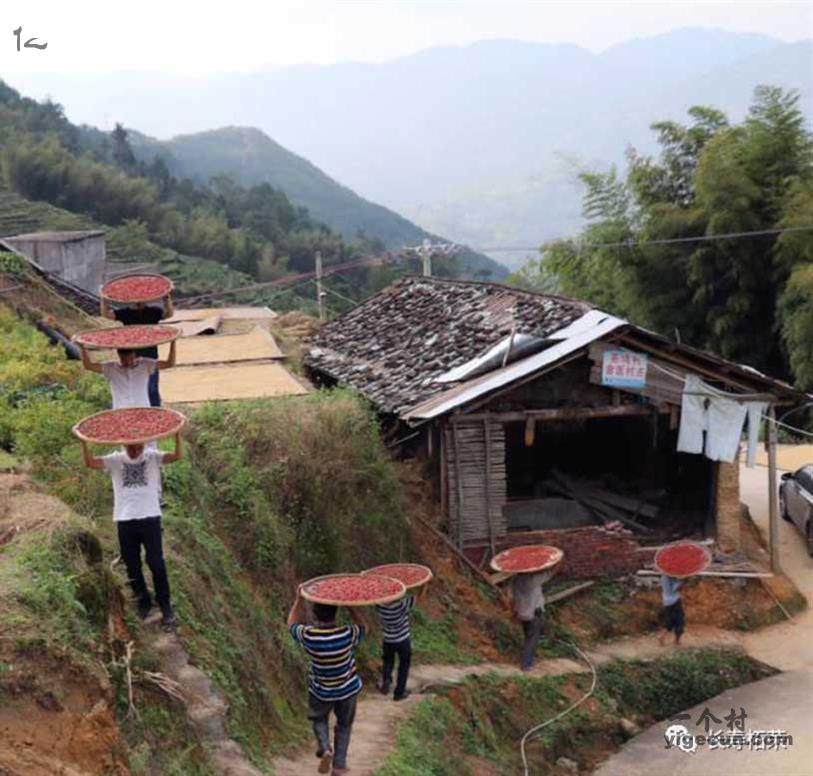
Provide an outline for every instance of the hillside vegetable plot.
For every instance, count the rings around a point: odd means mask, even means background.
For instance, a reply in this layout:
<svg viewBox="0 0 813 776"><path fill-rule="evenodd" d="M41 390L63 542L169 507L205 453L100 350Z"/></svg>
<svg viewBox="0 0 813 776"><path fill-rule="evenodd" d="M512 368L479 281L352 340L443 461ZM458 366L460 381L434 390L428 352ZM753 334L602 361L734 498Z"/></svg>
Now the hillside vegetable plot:
<svg viewBox="0 0 813 776"><path fill-rule="evenodd" d="M312 602L340 606L363 606L388 603L402 598L406 591L404 584L393 578L369 574L336 574L314 578L303 584L301 591L303 598Z"/></svg>
<svg viewBox="0 0 813 776"><path fill-rule="evenodd" d="M85 441L103 444L139 444L173 435L183 427L186 421L185 416L177 411L161 408L131 408L105 411L85 418L73 427L74 434Z"/></svg>
<svg viewBox="0 0 813 776"><path fill-rule="evenodd" d="M180 335L180 331L176 327L165 325L133 325L124 327L113 327L96 330L83 331L73 336L73 340L84 347L91 349L136 349L155 346L174 340Z"/></svg>
<svg viewBox="0 0 813 776"><path fill-rule="evenodd" d="M388 577L395 579L403 583L406 589L416 588L426 584L433 578L433 574L430 568L421 564L403 563L395 563L376 566L361 573L366 576L371 574Z"/></svg>
<svg viewBox="0 0 813 776"><path fill-rule="evenodd" d="M101 290L102 296L114 302L127 303L147 302L159 299L171 293L174 287L170 279L161 275L132 275L115 279L105 284Z"/></svg>
<svg viewBox="0 0 813 776"><path fill-rule="evenodd" d="M657 553L654 560L655 568L662 573L674 577L682 578L697 574L705 570L711 562L711 554L705 546L689 541L675 543L662 548Z"/></svg>
<svg viewBox="0 0 813 776"><path fill-rule="evenodd" d="M561 549L546 545L526 545L507 549L497 554L491 561L491 566L494 571L512 573L528 573L541 571L553 568L562 560L564 554Z"/></svg>

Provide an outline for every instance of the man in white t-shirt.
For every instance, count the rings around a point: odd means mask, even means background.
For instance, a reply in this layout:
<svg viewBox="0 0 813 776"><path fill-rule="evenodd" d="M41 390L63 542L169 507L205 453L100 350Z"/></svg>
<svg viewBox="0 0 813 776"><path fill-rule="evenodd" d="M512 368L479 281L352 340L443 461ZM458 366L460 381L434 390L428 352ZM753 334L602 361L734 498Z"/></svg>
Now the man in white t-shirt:
<svg viewBox="0 0 813 776"><path fill-rule="evenodd" d="M176 343L172 340L167 360L160 360L137 356L135 350L125 349L117 350L118 362L93 363L85 347L81 347L83 366L88 370L102 374L107 380L112 396L112 409L151 406L149 394L149 382L151 375L158 370L174 366L176 361Z"/></svg>
<svg viewBox="0 0 813 776"><path fill-rule="evenodd" d="M138 602L138 614L142 619L146 618L152 607L152 600L143 575L141 559L141 546L145 549L146 562L152 574L156 600L162 610L162 623L167 626L175 625L175 616L171 605L169 585L163 553L160 495L161 466L179 460L182 456L181 438L179 432L175 437L175 450L169 454L142 444L126 445L122 450L100 457L93 456L84 440L82 446L85 464L90 468L107 470L111 476L114 494L114 518L117 528L121 556L125 564L130 584Z"/></svg>

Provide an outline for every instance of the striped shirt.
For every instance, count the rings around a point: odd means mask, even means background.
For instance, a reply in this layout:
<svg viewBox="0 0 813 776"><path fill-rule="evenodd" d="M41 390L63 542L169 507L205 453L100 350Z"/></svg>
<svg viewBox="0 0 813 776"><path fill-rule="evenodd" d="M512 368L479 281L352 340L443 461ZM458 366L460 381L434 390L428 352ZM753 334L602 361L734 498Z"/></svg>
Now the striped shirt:
<svg viewBox="0 0 813 776"><path fill-rule="evenodd" d="M410 638L411 633L409 613L416 601L412 594L391 604L376 606L382 631L382 638L385 643L399 643Z"/></svg>
<svg viewBox="0 0 813 776"><path fill-rule="evenodd" d="M344 700L360 692L362 686L361 679L357 672L354 652L355 648L363 639L365 631L363 626L357 625L324 627L294 624L289 628L293 639L303 647L311 659L311 668L309 676L309 690L317 699L328 702Z"/></svg>

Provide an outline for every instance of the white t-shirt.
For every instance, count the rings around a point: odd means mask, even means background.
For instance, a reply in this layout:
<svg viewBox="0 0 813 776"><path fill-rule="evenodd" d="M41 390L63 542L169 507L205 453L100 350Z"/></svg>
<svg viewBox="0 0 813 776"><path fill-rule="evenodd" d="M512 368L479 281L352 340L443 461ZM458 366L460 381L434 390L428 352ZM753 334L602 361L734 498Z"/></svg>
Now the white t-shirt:
<svg viewBox="0 0 813 776"><path fill-rule="evenodd" d="M137 459L131 459L124 450L102 456L105 469L110 472L113 484L114 496L114 518L115 522L161 516L160 496L161 480L161 465L165 454L157 449L145 449Z"/></svg>
<svg viewBox="0 0 813 776"><path fill-rule="evenodd" d="M112 397L112 409L119 409L150 406L148 388L149 377L156 369L157 360L149 358L138 357L133 366L128 368L116 362L107 362L102 365L102 371L109 384Z"/></svg>

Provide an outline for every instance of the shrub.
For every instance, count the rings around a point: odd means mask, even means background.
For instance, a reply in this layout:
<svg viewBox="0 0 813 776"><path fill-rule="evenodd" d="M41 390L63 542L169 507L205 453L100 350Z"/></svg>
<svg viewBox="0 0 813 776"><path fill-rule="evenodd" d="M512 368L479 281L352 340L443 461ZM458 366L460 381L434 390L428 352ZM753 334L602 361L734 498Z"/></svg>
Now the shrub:
<svg viewBox="0 0 813 776"><path fill-rule="evenodd" d="M395 559L406 549L407 534L396 473L383 448L374 417L362 401L348 392L338 391L302 398L225 406L210 405L196 415L191 426L192 461L205 474L225 512L230 514L240 555L254 566L270 570L279 565L292 565L299 576L353 570Z"/></svg>

